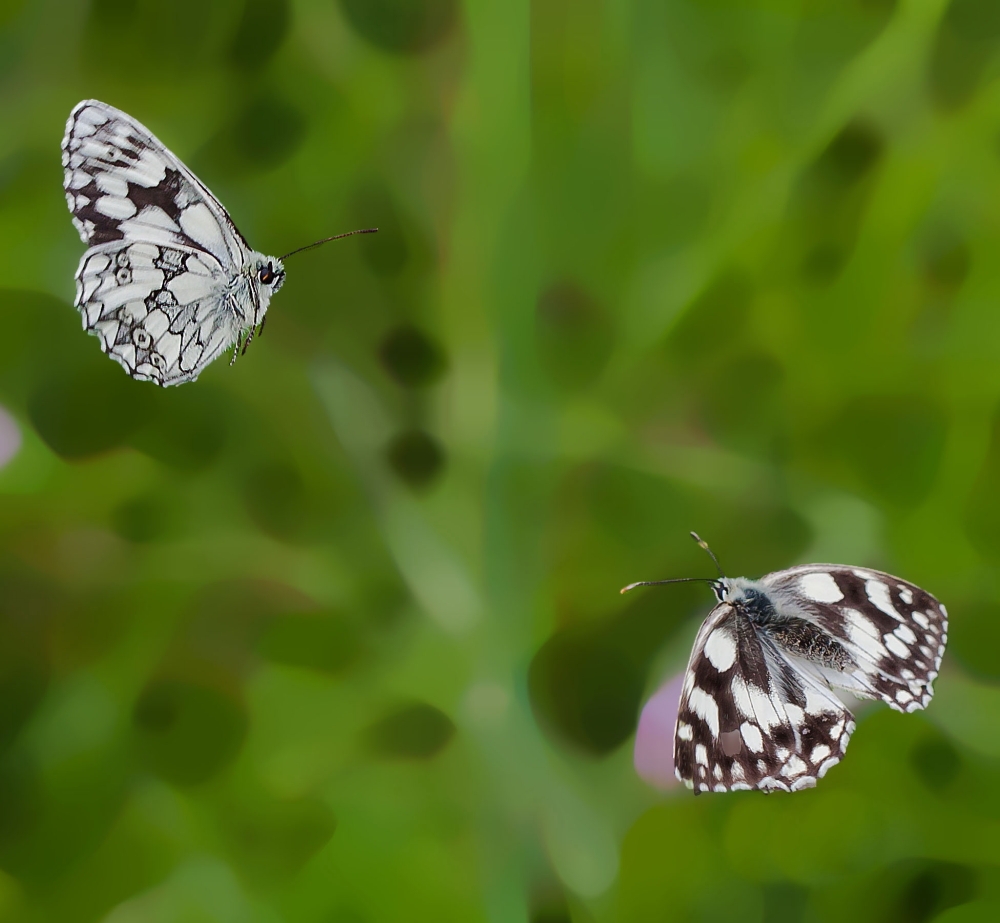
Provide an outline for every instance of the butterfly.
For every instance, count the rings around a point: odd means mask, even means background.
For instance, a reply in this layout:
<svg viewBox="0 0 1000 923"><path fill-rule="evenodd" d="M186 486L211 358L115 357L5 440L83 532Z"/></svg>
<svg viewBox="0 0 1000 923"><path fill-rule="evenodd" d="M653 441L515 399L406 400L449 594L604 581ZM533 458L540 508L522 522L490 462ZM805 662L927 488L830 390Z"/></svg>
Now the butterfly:
<svg viewBox="0 0 1000 923"><path fill-rule="evenodd" d="M233 362L262 331L271 297L281 288L285 278L284 261L291 255L341 237L377 231L371 228L336 235L274 258L252 249L219 201L197 177L146 128L125 113L97 100L86 100L73 107L61 147L66 198L74 224L88 247L77 269L75 305L82 315L84 329L100 338L102 349L125 368L130 377L168 386L195 380L207 365L235 343Z"/></svg>
<svg viewBox="0 0 1000 923"><path fill-rule="evenodd" d="M692 533L719 568L719 579L707 579L718 601L698 631L683 679L674 738L675 776L694 792L743 790L796 791L811 787L842 759L855 726L854 716L832 690L835 686L861 698L880 699L898 712L913 712L929 705L947 641L948 618L945 606L916 585L876 570L832 564L809 564L769 573L758 580L725 577L708 545ZM622 592L641 586L706 579L684 578L629 584Z"/></svg>

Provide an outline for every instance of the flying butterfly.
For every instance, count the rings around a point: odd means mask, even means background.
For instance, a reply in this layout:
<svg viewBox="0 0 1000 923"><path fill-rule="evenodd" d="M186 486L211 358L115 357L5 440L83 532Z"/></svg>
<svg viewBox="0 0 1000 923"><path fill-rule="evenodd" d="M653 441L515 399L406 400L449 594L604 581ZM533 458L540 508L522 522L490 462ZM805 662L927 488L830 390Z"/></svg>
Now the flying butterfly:
<svg viewBox="0 0 1000 923"><path fill-rule="evenodd" d="M130 377L167 387L195 380L208 364L234 344L233 362L263 330L270 299L285 281L284 261L290 256L335 239L378 230L371 228L335 235L277 258L253 251L220 202L196 176L145 127L125 113L97 100L83 100L71 111L62 145L65 196L77 230L88 247L77 269L75 306L81 311L84 329L100 338L102 349L125 368Z"/></svg>
<svg viewBox="0 0 1000 923"><path fill-rule="evenodd" d="M708 545L692 532L692 537L710 554L719 572L719 578L682 578L629 584L622 593L637 587L702 579L710 584L718 601L698 631L683 680L674 738L675 776L694 792L747 790L796 791L811 787L842 759L855 726L853 714L832 691L835 686L861 698L880 699L898 712L913 712L929 705L947 641L948 618L945 606L916 585L876 570L832 564L808 564L770 573L757 580L725 577Z"/></svg>

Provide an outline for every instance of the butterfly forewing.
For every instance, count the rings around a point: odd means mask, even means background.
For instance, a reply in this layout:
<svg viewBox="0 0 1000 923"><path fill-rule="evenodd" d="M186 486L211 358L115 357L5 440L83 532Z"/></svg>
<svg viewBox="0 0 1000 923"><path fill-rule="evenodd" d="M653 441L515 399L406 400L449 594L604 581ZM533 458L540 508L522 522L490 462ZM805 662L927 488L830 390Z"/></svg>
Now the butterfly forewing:
<svg viewBox="0 0 1000 923"><path fill-rule="evenodd" d="M946 644L948 627L947 609L930 594L915 585L880 571L832 565L808 565L766 575L760 582L781 602L804 610L803 615L839 641L852 656L854 667L844 671L831 671L820 666L815 669L829 682L863 696L879 698L898 711L910 712L923 708L930 702Z"/></svg>
<svg viewBox="0 0 1000 923"><path fill-rule="evenodd" d="M674 746L675 771L678 778L697 792L757 789L791 791L813 786L842 755L855 725L849 712L823 684L797 670L767 637L761 635L727 603L719 604L700 629L688 666L680 700Z"/></svg>
<svg viewBox="0 0 1000 923"><path fill-rule="evenodd" d="M131 116L99 101L89 100L79 103L70 114L63 143L64 185L71 214L83 240L91 246L116 240L131 239L208 250L223 265L240 268L251 249L215 197L167 147Z"/></svg>

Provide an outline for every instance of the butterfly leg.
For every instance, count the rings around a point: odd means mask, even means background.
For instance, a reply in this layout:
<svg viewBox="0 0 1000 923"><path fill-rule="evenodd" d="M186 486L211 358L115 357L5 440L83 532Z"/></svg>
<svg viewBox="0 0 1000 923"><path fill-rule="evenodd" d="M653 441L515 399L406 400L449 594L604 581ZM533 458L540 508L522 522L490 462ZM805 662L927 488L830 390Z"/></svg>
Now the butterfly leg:
<svg viewBox="0 0 1000 923"><path fill-rule="evenodd" d="M231 368L235 363L237 359L241 354L241 348L245 350L245 348L242 344L242 332L238 333L236 343L230 364Z"/></svg>
<svg viewBox="0 0 1000 923"><path fill-rule="evenodd" d="M266 321L267 314L264 314L257 328L257 337L261 336L265 325Z"/></svg>
<svg viewBox="0 0 1000 923"><path fill-rule="evenodd" d="M250 343L254 337L255 333L255 328L251 326L244 342L240 351L240 356L244 355Z"/></svg>

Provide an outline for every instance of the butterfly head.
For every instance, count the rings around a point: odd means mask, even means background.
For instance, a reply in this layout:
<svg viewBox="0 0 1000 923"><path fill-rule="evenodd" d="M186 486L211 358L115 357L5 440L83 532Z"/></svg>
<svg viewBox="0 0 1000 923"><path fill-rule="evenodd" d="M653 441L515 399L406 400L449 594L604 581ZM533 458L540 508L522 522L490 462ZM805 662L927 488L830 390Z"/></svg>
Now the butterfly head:
<svg viewBox="0 0 1000 923"><path fill-rule="evenodd" d="M720 579L710 581L710 585L713 592L719 602L725 602L731 591L730 581L726 578L718 578Z"/></svg>
<svg viewBox="0 0 1000 923"><path fill-rule="evenodd" d="M285 280L285 271L281 260L274 257L261 257L256 268L256 278L262 288L272 294L279 290Z"/></svg>
<svg viewBox="0 0 1000 923"><path fill-rule="evenodd" d="M740 613L760 625L768 623L774 616L776 609L775 601L764 587L757 581L742 577L737 578L721 578L712 585L718 601L730 604Z"/></svg>

